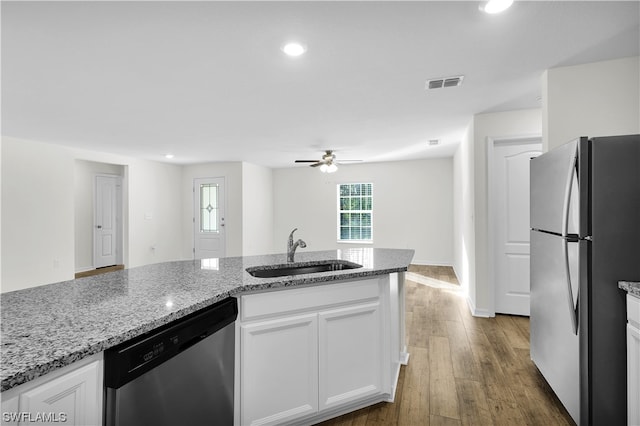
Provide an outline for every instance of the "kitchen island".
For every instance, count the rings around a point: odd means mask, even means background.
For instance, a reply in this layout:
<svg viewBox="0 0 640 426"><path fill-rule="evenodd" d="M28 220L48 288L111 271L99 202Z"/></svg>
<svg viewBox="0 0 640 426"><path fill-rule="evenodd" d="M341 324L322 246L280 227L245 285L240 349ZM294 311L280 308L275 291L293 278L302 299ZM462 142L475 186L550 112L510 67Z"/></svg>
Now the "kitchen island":
<svg viewBox="0 0 640 426"><path fill-rule="evenodd" d="M245 271L250 267L287 263L285 254L169 262L144 266L2 294L1 303L2 314L1 333L1 389L3 393L32 380L100 353L114 346L181 318L231 296L238 297L248 294L365 280L374 277L394 275L402 293L403 272L407 269L413 255L413 250L355 248L351 249L297 253L296 263L333 259L340 259L360 264L363 268L270 278L255 278ZM393 309L395 327L400 328L398 340L405 358L403 323L403 297L398 297L399 306Z"/></svg>

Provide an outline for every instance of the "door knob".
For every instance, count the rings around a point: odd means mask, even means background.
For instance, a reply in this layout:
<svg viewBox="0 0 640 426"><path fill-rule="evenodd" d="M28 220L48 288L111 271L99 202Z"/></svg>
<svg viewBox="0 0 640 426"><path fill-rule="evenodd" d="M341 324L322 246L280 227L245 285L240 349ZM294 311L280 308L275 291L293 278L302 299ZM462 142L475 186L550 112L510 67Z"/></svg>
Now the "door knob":
<svg viewBox="0 0 640 426"><path fill-rule="evenodd" d="M98 229L102 229L102 226L101 225L97 225L96 228Z"/></svg>

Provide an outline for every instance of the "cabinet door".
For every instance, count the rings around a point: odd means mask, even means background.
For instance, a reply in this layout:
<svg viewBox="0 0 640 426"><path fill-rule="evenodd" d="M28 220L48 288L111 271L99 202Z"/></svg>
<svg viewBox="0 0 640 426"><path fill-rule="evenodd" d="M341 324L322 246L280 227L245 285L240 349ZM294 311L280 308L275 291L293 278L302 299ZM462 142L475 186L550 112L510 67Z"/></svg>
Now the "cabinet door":
<svg viewBox="0 0 640 426"><path fill-rule="evenodd" d="M318 356L317 313L279 319L255 322L241 326L241 409L241 425L258 424L262 425L277 424L317 412L318 408Z"/></svg>
<svg viewBox="0 0 640 426"><path fill-rule="evenodd" d="M319 313L319 409L322 410L349 403L370 396L382 393L382 374L389 369L383 365L383 350L380 302L364 304L324 311Z"/></svg>
<svg viewBox="0 0 640 426"><path fill-rule="evenodd" d="M633 327L630 323L627 326L627 343L628 391L627 397L628 399L628 425L640 425L640 329Z"/></svg>
<svg viewBox="0 0 640 426"><path fill-rule="evenodd" d="M101 425L102 421L101 405L102 391L100 384L101 362L96 361L87 365L20 394L19 401L19 408L21 412L32 413L32 420L38 416L43 417L38 421L45 424L85 425Z"/></svg>

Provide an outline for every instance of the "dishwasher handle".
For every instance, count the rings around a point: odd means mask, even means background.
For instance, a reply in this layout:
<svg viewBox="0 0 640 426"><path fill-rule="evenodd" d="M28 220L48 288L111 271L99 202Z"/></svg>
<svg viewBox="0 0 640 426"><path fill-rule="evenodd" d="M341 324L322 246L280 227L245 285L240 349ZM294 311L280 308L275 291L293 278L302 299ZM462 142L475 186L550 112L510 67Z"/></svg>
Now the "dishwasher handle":
<svg viewBox="0 0 640 426"><path fill-rule="evenodd" d="M117 389L194 345L228 325L236 321L238 311L236 298L230 297L208 307L137 337L105 351L104 356L105 367L104 372L105 387Z"/></svg>
<svg viewBox="0 0 640 426"><path fill-rule="evenodd" d="M179 345L178 352L182 352L192 346L198 343L203 340L209 336L214 333L206 333L198 336L196 336L185 342Z"/></svg>

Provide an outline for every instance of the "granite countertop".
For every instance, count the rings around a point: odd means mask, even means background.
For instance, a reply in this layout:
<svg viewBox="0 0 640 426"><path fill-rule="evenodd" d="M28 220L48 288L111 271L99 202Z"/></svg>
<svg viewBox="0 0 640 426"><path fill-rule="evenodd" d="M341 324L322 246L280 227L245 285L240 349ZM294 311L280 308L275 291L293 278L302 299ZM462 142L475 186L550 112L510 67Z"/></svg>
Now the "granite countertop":
<svg viewBox="0 0 640 426"><path fill-rule="evenodd" d="M286 254L167 262L116 271L104 274L4 293L0 297L1 320L0 341L0 364L1 392L91 355L97 353L229 297L247 292L374 276L406 270L414 254L414 250L361 248L310 252L302 251L296 252L296 263L330 259L340 259L362 264L363 268L274 278L254 278L245 271L247 267L286 263Z"/></svg>
<svg viewBox="0 0 640 426"><path fill-rule="evenodd" d="M619 281L618 283L618 287L626 291L630 294L640 297L640 282Z"/></svg>

